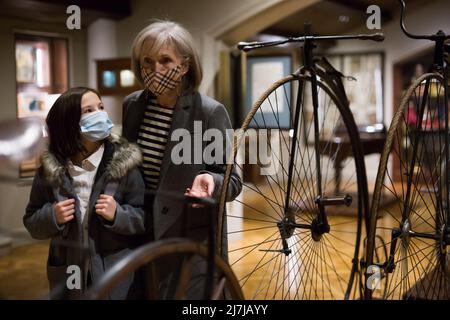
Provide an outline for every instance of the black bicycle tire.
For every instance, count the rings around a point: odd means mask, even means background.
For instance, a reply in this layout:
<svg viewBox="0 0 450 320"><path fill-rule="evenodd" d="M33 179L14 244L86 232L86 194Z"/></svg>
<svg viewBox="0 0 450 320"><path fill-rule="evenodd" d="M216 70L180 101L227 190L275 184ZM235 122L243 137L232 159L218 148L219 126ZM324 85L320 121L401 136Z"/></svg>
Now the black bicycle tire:
<svg viewBox="0 0 450 320"><path fill-rule="evenodd" d="M187 253L197 255L203 258L207 261L208 257L208 248L199 242L183 238L171 238L169 239L156 241L142 246L133 251L107 271L97 284L92 287L86 295L91 299L100 299L104 298L109 290L120 280L122 276L139 268L165 255L176 254L183 254ZM244 296L237 280L229 265L217 254L214 261L216 273L218 271L227 279L226 283L229 294L233 300L243 300Z"/></svg>

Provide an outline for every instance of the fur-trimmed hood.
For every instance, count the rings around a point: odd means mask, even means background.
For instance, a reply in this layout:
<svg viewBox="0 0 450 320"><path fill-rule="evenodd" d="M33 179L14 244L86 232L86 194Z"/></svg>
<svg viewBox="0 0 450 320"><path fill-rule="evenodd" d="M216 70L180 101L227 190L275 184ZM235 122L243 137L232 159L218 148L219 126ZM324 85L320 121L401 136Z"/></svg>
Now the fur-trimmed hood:
<svg viewBox="0 0 450 320"><path fill-rule="evenodd" d="M132 169L138 166L142 163L142 157L140 149L136 144L130 143L125 139L113 134L112 134L106 139L115 146L115 150L105 170L106 180L109 181L114 181L119 180L127 174ZM58 161L54 154L53 154L47 150L43 154L41 160L45 176L49 183L54 184L58 184L62 182L66 170L65 166Z"/></svg>

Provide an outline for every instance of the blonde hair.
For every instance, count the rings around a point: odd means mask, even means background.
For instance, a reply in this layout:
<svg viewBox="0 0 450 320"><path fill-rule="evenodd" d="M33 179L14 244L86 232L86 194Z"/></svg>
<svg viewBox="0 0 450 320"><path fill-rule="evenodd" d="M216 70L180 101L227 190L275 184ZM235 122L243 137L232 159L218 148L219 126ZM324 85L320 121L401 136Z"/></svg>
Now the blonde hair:
<svg viewBox="0 0 450 320"><path fill-rule="evenodd" d="M198 54L195 48L193 38L189 31L176 22L169 21L157 20L140 31L134 40L132 47L132 51L131 66L134 73L139 82L144 86L144 82L141 75L141 66L140 59L143 53L144 42L150 42L151 46L151 50L148 54L152 55L159 51L165 44L173 45L178 54L187 61L189 68L187 73L183 78L183 90L192 91L196 91L201 83L202 77L202 69L200 63Z"/></svg>

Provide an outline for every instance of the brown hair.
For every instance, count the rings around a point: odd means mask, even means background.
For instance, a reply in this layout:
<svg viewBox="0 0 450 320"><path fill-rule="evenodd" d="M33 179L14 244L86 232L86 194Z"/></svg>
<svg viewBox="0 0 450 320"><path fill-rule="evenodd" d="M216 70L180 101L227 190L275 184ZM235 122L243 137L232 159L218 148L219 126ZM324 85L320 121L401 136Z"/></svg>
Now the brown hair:
<svg viewBox="0 0 450 320"><path fill-rule="evenodd" d="M94 89L83 87L76 87L68 90L60 95L50 109L46 119L47 130L49 138L49 150L63 165L69 157L73 156L79 152L85 150L81 142L80 122L81 116L81 103L83 95L88 92L93 92L101 99L100 94Z"/></svg>

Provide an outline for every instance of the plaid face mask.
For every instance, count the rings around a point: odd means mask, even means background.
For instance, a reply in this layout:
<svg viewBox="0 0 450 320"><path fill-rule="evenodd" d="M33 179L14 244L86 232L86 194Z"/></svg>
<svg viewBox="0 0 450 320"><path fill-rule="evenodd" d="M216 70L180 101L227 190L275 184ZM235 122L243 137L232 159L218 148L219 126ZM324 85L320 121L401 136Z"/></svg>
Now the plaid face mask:
<svg viewBox="0 0 450 320"><path fill-rule="evenodd" d="M141 75L144 81L146 88L152 92L156 97L164 93L168 90L172 90L175 89L181 80L182 75L181 74L181 66L177 66L168 70L164 73L153 71L155 72L147 73L145 68L141 67Z"/></svg>

